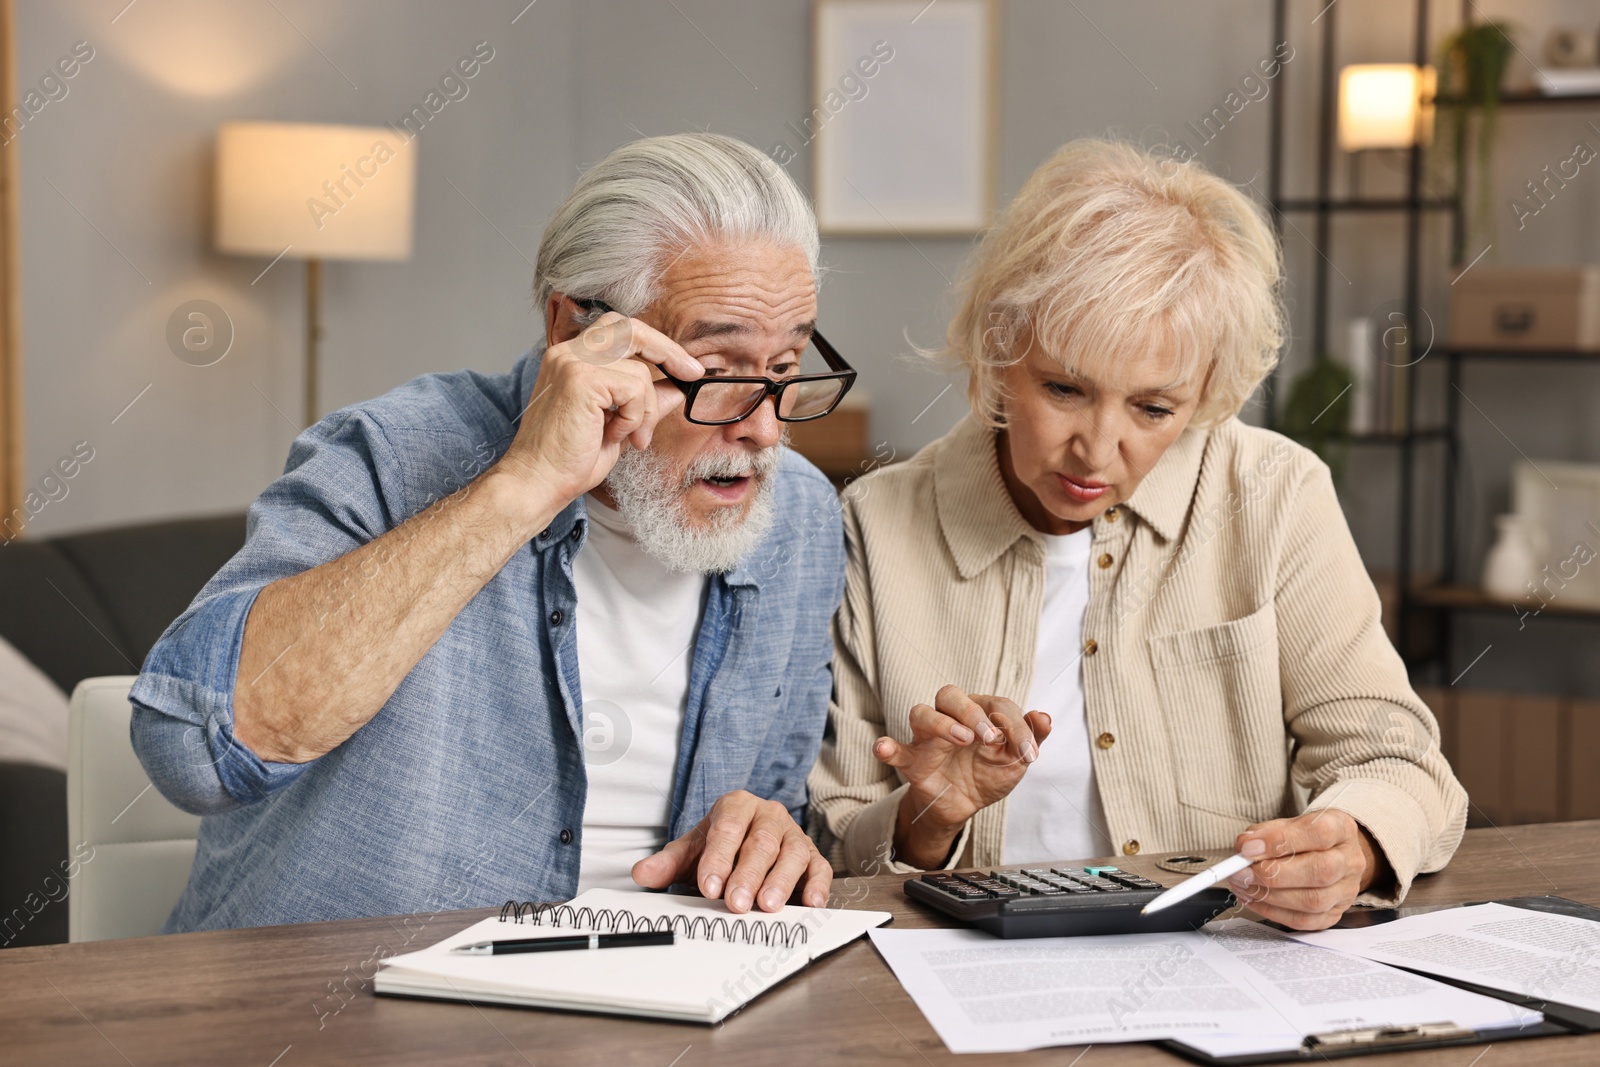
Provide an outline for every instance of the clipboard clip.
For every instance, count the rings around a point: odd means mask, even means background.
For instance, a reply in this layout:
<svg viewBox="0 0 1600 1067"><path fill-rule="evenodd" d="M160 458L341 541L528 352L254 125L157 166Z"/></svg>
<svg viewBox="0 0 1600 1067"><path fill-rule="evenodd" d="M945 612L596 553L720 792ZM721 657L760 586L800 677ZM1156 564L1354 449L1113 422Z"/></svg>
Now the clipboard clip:
<svg viewBox="0 0 1600 1067"><path fill-rule="evenodd" d="M1303 1048L1310 1052L1386 1048L1428 1042L1475 1038L1475 1032L1450 1021L1412 1025L1364 1028L1309 1035L1304 1039Z"/></svg>

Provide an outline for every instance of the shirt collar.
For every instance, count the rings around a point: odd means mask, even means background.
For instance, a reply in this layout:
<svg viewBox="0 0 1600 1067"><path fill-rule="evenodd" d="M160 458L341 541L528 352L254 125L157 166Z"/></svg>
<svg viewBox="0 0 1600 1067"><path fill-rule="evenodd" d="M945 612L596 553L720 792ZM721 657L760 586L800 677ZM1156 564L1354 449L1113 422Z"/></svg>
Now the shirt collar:
<svg viewBox="0 0 1600 1067"><path fill-rule="evenodd" d="M934 460L934 488L937 516L946 542L961 576L969 579L984 570L1023 537L1038 541L1039 535L1016 508L999 470L995 430L970 413L944 439ZM1192 427L1185 430L1145 476L1131 498L1121 505L1147 523L1162 540L1172 541L1180 531L1192 501L1209 431Z"/></svg>
<svg viewBox="0 0 1600 1067"><path fill-rule="evenodd" d="M1192 503L1210 430L1190 426L1166 450L1122 507L1134 513L1165 541L1173 541L1180 533Z"/></svg>
<svg viewBox="0 0 1600 1067"><path fill-rule="evenodd" d="M995 429L969 413L940 444L934 460L934 490L936 510L941 529L959 573L968 580L984 570L1023 537L1038 541L1038 534L1021 515L1006 488L999 469Z"/></svg>

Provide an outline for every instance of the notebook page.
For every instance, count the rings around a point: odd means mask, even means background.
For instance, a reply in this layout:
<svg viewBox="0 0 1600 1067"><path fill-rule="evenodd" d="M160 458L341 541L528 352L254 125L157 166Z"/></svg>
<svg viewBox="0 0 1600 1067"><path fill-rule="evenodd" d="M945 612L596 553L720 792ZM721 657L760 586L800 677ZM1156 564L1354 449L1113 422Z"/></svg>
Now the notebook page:
<svg viewBox="0 0 1600 1067"><path fill-rule="evenodd" d="M717 1021L800 969L817 956L840 947L890 915L822 909L787 908L770 916L732 916L718 900L594 889L569 903L568 908L626 909L636 917L657 918L676 915L707 920L696 927L719 934L747 931L750 923L801 922L808 933L807 942L788 945L778 936L771 945L680 937L674 945L472 957L449 952L456 945L502 939L567 936L590 928L485 919L427 949L387 959L377 977L378 991L490 998L534 1005ZM743 931L726 921L745 918Z"/></svg>

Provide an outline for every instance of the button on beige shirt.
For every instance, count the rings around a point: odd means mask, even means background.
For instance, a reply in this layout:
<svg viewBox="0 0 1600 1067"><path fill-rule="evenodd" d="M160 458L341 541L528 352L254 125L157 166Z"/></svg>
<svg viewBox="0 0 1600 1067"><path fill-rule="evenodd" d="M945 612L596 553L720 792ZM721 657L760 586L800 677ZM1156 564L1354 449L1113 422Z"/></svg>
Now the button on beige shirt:
<svg viewBox="0 0 1600 1067"><path fill-rule="evenodd" d="M1088 734L1109 837L1124 854L1229 848L1246 824L1332 806L1346 811L1375 838L1398 877L1398 897L1363 895L1365 903L1402 898L1416 874L1441 869L1453 854L1465 825L1466 796L1439 750L1437 721L1410 686L1404 665L1381 628L1379 600L1352 540L1325 464L1285 437L1231 420L1211 430L1188 428L1166 452L1127 502L1095 519L1083 644L1033 662L1044 583L1043 542L1016 509L1000 477L993 431L971 416L908 462L873 473L847 491L844 513L850 556L845 597L835 622L835 695L828 734L810 780L813 821L835 866L857 874L911 870L890 855L895 815L906 784L871 755L872 742L883 733L910 742L909 711L946 684L1025 700L1035 670L1059 671L1081 661ZM1002 862L1004 801L978 812L959 841L951 866L992 866Z"/></svg>

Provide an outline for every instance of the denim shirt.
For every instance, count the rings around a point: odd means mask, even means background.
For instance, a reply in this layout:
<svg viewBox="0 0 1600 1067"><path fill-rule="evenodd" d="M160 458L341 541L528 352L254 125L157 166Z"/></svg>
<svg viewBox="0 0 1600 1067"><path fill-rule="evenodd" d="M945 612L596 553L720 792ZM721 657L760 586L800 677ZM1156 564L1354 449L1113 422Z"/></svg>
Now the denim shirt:
<svg viewBox="0 0 1600 1067"><path fill-rule="evenodd" d="M466 371L420 377L377 399L335 412L296 438L283 473L249 509L247 541L152 648L133 690L132 744L158 790L183 810L204 815L189 883L165 927L170 932L493 906L510 899L565 900L577 889L586 790L576 629L584 621L573 587L572 559L584 546L588 522L582 497L570 504L471 600L374 717L336 748L306 764L265 762L233 738L233 695L245 622L257 594L268 584L343 556L472 481L505 453L536 378L543 348L535 348L501 376ZM687 709L674 777L669 837L689 832L722 794L741 789L781 802L803 822L807 774L819 749L831 688L829 622L843 591L844 549L837 499L830 483L797 453L785 452L774 483L778 520L738 569L712 577L693 650ZM341 606L368 581L384 581L381 560L343 589L300 641L341 625Z"/></svg>

